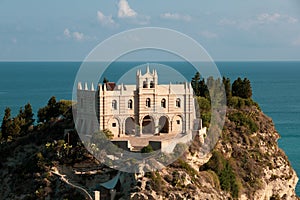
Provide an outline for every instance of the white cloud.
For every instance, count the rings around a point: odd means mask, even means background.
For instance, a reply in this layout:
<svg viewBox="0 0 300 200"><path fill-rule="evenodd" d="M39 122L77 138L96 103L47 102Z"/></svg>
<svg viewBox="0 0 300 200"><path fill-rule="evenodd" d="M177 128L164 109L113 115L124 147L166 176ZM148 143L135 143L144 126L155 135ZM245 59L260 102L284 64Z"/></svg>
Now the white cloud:
<svg viewBox="0 0 300 200"><path fill-rule="evenodd" d="M101 11L97 11L97 17L98 21L102 24L100 25L107 26L111 26L109 27L115 26L117 25L113 19L112 16L113 15L105 16Z"/></svg>
<svg viewBox="0 0 300 200"><path fill-rule="evenodd" d="M279 26L289 24L293 24L298 23L298 19L294 17L288 15L277 13L261 13L253 18L243 19L231 19L225 18L221 19L218 23L218 25L225 26L232 26L242 30L247 30L247 31L254 27L256 27L260 25L275 25Z"/></svg>
<svg viewBox="0 0 300 200"><path fill-rule="evenodd" d="M269 14L271 13L263 13L259 15L258 14L257 19L258 23L276 23L280 22L289 23L293 24L298 22L298 19L290 16L288 15L284 15L277 13Z"/></svg>
<svg viewBox="0 0 300 200"><path fill-rule="evenodd" d="M187 15L183 15L178 13L163 13L165 14L161 14L161 18L165 19L176 20L191 21L192 17L191 19L191 16Z"/></svg>
<svg viewBox="0 0 300 200"><path fill-rule="evenodd" d="M88 39L93 39L90 37L85 36L82 32L75 31L73 32L68 29L68 28L66 28L63 33L64 37L67 39L73 39L77 41L82 41Z"/></svg>
<svg viewBox="0 0 300 200"><path fill-rule="evenodd" d="M288 23L293 24L298 22L298 19L293 17L288 17Z"/></svg>
<svg viewBox="0 0 300 200"><path fill-rule="evenodd" d="M71 36L70 30L67 28L64 30L64 36L68 38L72 37Z"/></svg>
<svg viewBox="0 0 300 200"><path fill-rule="evenodd" d="M257 16L257 18L258 22L263 23L277 22L282 16L278 13L271 14L267 13L263 13Z"/></svg>
<svg viewBox="0 0 300 200"><path fill-rule="evenodd" d="M128 0L120 0L118 4L118 9L119 7L118 13L118 17L121 18L126 18L135 17L137 16L137 12L134 11L129 5L127 1Z"/></svg>
<svg viewBox="0 0 300 200"><path fill-rule="evenodd" d="M215 33L208 31L202 31L201 30L200 35L208 39L213 39L218 37L219 36Z"/></svg>
<svg viewBox="0 0 300 200"><path fill-rule="evenodd" d="M84 38L84 34L80 32L73 32L73 34L72 34L74 39L78 41L82 41Z"/></svg>

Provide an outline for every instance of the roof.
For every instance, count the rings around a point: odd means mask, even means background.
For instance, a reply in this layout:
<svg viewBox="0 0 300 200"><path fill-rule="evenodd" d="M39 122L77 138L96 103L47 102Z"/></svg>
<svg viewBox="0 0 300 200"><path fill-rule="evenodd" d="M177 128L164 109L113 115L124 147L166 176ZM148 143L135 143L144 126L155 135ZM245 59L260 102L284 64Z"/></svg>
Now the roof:
<svg viewBox="0 0 300 200"><path fill-rule="evenodd" d="M113 91L116 86L116 83L114 82L108 82L107 81L106 86L107 91Z"/></svg>
<svg viewBox="0 0 300 200"><path fill-rule="evenodd" d="M114 189L117 184L120 177L120 170L117 175L112 179L104 183L101 183L100 185L107 189Z"/></svg>

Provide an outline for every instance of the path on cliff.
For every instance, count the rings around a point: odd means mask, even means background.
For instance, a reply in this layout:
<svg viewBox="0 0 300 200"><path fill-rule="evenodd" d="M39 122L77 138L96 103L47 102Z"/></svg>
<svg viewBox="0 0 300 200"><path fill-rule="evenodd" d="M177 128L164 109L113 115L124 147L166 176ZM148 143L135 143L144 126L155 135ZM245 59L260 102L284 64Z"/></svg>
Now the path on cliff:
<svg viewBox="0 0 300 200"><path fill-rule="evenodd" d="M59 176L62 181L71 186L78 189L82 192L91 200L93 200L92 196L89 194L87 190L70 182L69 181L67 178L64 177L67 175L60 174L60 173L55 167L52 171L51 169L51 173L55 174L55 175Z"/></svg>

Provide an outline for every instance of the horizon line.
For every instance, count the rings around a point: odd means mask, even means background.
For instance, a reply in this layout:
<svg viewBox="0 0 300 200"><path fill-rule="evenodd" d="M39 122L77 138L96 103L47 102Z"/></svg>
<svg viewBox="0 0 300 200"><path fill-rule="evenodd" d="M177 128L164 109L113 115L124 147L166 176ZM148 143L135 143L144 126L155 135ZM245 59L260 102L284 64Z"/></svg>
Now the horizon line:
<svg viewBox="0 0 300 200"><path fill-rule="evenodd" d="M218 60L211 60L214 62L300 62L300 59L244 59L246 60L240 59L222 59ZM110 61L93 61L75 60L0 60L0 63L7 62L12 62L10 63L16 62L14 63L21 62L112 62ZM193 61L175 60L132 60L123 60L119 61L112 61L115 62L202 62L200 61ZM207 61L202 61L205 62Z"/></svg>

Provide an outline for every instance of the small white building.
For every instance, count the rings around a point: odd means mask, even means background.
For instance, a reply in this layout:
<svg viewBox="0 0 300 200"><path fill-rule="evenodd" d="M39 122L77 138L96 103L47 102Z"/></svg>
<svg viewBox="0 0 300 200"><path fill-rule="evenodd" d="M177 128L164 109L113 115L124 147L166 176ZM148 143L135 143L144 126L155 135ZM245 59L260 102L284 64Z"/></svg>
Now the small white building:
<svg viewBox="0 0 300 200"><path fill-rule="evenodd" d="M95 89L92 83L90 87L86 84L78 83L77 98L78 105L76 121L79 125L81 134L86 131L89 135L97 129L103 130L108 129L112 131L115 138L130 135L141 136L145 134L148 135L165 134L192 133L193 130L198 130L198 124L196 119L195 102L193 96L193 90L190 83L174 84L159 84L157 70L150 71L148 66L144 75L141 70L137 70L136 77L136 85L128 85L124 84L118 85L114 83L110 82L103 85L101 84ZM97 121L94 120L95 113L97 116Z"/></svg>

